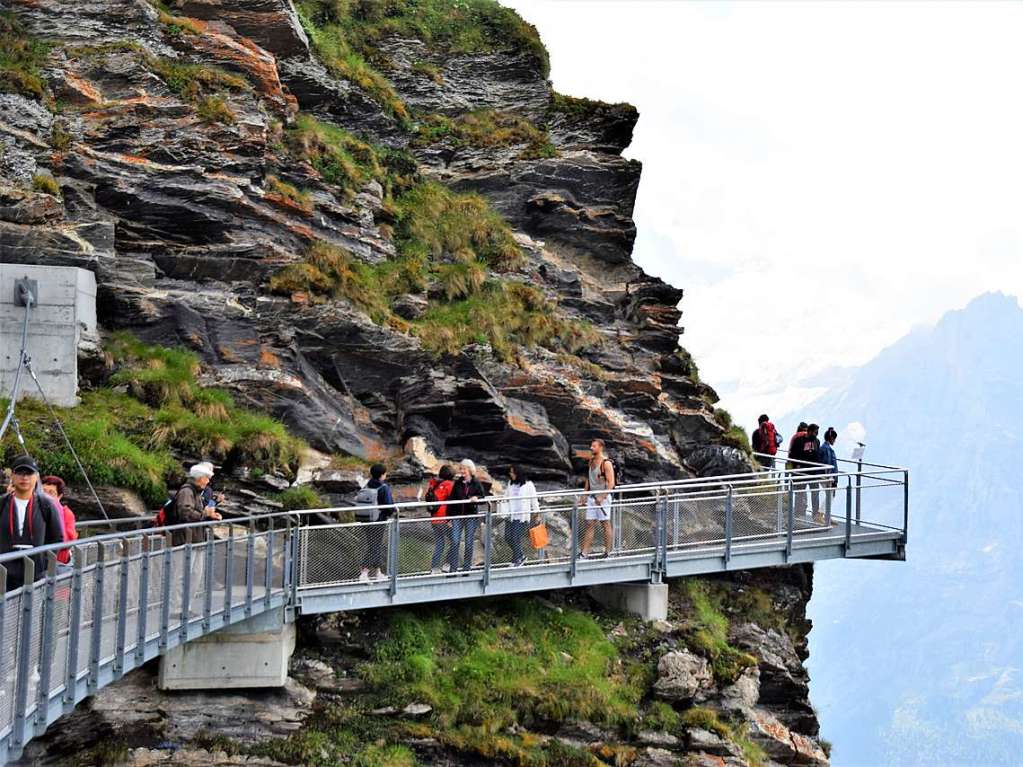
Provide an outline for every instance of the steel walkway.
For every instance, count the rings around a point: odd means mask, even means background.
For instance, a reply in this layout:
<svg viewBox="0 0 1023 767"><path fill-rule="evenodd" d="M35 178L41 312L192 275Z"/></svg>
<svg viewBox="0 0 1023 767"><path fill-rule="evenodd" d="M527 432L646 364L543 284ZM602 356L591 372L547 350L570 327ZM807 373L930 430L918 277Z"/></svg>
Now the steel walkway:
<svg viewBox="0 0 1023 767"><path fill-rule="evenodd" d="M0 765L20 755L26 743L88 696L171 648L270 610L284 609L289 616L634 581L658 581L673 577L841 558L904 559L908 528L908 471L897 467L844 462L841 471L824 478L813 465L723 477L624 486L613 491L611 556L596 559L579 556L588 494L581 491L539 493L537 514L523 516L502 497L483 498L475 516L457 514L457 504L448 504L446 522L438 525L422 502L397 504L398 514L385 522L353 522L354 507L289 512L166 528L108 534L1 556L0 567L22 559L28 585L7 591L5 570L0 568L0 635L7 650L0 660ZM431 558L437 538L446 541L444 560L450 560L449 524L474 527L470 569L459 572L435 572ZM527 528L542 521L549 538L543 549L531 548ZM362 564L379 560L384 574L368 582L361 577ZM72 565L57 565L56 553L71 548ZM173 547L170 532L183 530L188 542ZM605 550L600 524L592 551ZM526 559L517 566L512 559L520 543ZM862 518L865 500L871 510L871 522Z"/></svg>

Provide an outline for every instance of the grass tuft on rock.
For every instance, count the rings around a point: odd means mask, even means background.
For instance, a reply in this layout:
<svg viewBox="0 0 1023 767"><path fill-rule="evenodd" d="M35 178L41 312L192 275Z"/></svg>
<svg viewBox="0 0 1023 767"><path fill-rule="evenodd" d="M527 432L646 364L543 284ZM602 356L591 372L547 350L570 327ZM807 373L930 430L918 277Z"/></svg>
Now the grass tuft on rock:
<svg viewBox="0 0 1023 767"><path fill-rule="evenodd" d="M469 605L443 606L426 611L401 611L388 616L388 625L371 659L359 671L383 702L394 704L421 701L433 706L433 723L442 729L461 726L480 727L491 734L514 724L527 728L537 724L583 719L611 726L632 722L649 681L636 663L625 663L592 615L576 609L552 610L534 599L522 598L493 603L491 609L481 610Z"/></svg>
<svg viewBox="0 0 1023 767"><path fill-rule="evenodd" d="M277 495L276 499L281 503L286 511L322 508L327 507L327 502L311 487L304 485L300 485L288 488Z"/></svg>
<svg viewBox="0 0 1023 767"><path fill-rule="evenodd" d="M50 50L49 45L31 37L14 14L8 11L0 11L0 92L19 94L42 102L46 93L46 86L39 69L45 64Z"/></svg>
<svg viewBox="0 0 1023 767"><path fill-rule="evenodd" d="M59 183L53 177L47 174L35 174L32 179L32 186L33 190L58 198L62 197Z"/></svg>
<svg viewBox="0 0 1023 767"><path fill-rule="evenodd" d="M685 596L692 609L692 618L695 630L689 639L694 647L709 659L715 680L721 685L731 684L740 676L745 669L756 665L756 658L731 646L728 641L729 621L722 610L721 597L703 581L688 579L685 583Z"/></svg>
<svg viewBox="0 0 1023 767"><path fill-rule="evenodd" d="M451 117L435 114L425 116L417 127L416 145L426 146L445 141L457 147L488 148L525 145L521 155L524 159L557 156L557 151L551 142L547 131L536 126L524 117L510 113L484 109Z"/></svg>
<svg viewBox="0 0 1023 767"><path fill-rule="evenodd" d="M193 105L200 120L209 124L217 123L228 124L235 122L236 116L226 102L225 94L250 90L250 85L245 78L206 64L197 64L171 58L146 55L144 59L146 66L164 81L169 90L183 100Z"/></svg>
<svg viewBox="0 0 1023 767"><path fill-rule="evenodd" d="M359 52L368 59L379 59L378 47L381 41L390 36L419 39L432 52L441 54L480 53L508 50L526 53L534 61L538 71L545 77L549 74L549 57L535 27L527 23L514 11L493 0L340 0L298 0L297 5L304 16L316 27L335 30L351 50Z"/></svg>

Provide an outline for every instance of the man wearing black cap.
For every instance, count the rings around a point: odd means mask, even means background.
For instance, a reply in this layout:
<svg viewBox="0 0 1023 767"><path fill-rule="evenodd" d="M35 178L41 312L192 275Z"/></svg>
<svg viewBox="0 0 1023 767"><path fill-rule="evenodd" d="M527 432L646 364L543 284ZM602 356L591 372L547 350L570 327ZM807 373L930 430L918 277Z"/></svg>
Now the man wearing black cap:
<svg viewBox="0 0 1023 767"><path fill-rule="evenodd" d="M0 497L0 554L64 541L64 537L61 516L52 501L38 491L38 467L30 456L24 455L15 459L11 466L11 479L12 491ZM1 563L7 569L7 589L12 590L21 587L24 581L23 562L20 558ZM45 576L46 562L45 554L32 557L35 567L35 579Z"/></svg>

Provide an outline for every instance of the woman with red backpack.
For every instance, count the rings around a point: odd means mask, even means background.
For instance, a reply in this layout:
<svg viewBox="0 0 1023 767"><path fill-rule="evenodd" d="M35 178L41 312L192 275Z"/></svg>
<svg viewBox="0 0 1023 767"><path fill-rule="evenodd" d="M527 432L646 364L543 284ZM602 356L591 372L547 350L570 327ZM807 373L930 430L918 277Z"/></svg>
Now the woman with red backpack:
<svg viewBox="0 0 1023 767"><path fill-rule="evenodd" d="M445 558L445 548L451 549L453 545L450 522L446 519L447 513L447 504L429 507L431 517L434 540L434 549L431 564L431 574L438 574L442 573L441 564ZM429 503L434 503L447 501L451 495L454 484L454 472L450 466L443 465L436 478L431 478L428 485L424 500Z"/></svg>

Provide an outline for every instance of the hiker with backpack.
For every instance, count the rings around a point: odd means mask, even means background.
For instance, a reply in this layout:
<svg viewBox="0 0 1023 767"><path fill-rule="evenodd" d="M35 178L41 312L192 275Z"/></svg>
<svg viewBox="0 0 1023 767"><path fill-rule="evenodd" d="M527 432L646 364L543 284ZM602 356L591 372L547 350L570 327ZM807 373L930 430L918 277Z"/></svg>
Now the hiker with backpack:
<svg viewBox="0 0 1023 767"><path fill-rule="evenodd" d="M615 467L612 461L605 453L605 442L598 438L590 442L591 457L589 461L585 489L593 494L587 496L585 518L586 522L581 544L580 555L584 558L589 557L598 521L603 529L605 550L603 557L612 555L613 541L613 528L611 519L612 507L612 490L616 487Z"/></svg>
<svg viewBox="0 0 1023 767"><path fill-rule="evenodd" d="M795 446L797 442L806 436L807 422L800 422L789 443L788 454L789 459L786 464L786 468L791 471L799 466L792 459L799 457L795 455Z"/></svg>
<svg viewBox="0 0 1023 767"><path fill-rule="evenodd" d="M755 454L755 459L764 470L771 470L774 466L774 457L777 453L777 449L782 443L782 438L774 425L766 414L761 414L758 419L758 426L752 433L752 447Z"/></svg>
<svg viewBox="0 0 1023 767"><path fill-rule="evenodd" d="M355 497L356 506L355 517L358 522L368 523L362 530L365 542L361 572L359 578L360 582L368 583L371 579L370 571L373 570L372 580L379 580L385 578L383 541L386 528L384 524L397 512L390 487L386 482L386 466L378 463L371 466L370 471L371 478Z"/></svg>
<svg viewBox="0 0 1023 767"><path fill-rule="evenodd" d="M214 474L213 464L209 462L199 462L189 469L189 480L178 490L170 504L166 507L164 524L168 526L198 522L205 520L219 520L223 518L215 509L215 504L212 499L207 500L205 493ZM188 542L188 529L180 529L172 532L172 545L178 546Z"/></svg>
<svg viewBox="0 0 1023 767"><path fill-rule="evenodd" d="M804 432L793 440L789 458L799 461L795 465L795 514L805 515L807 504L806 496L809 495L815 520L819 515L820 502L818 490L821 483L819 477L822 468L818 464L818 460L821 444L818 438L819 426L815 424L809 424Z"/></svg>
<svg viewBox="0 0 1023 767"><path fill-rule="evenodd" d="M445 558L445 548L452 548L450 521L447 518L447 505L442 503L450 498L454 483L454 473L450 466L445 464L440 468L437 478L430 478L424 499L427 503L434 504L441 503L441 505L431 505L429 509L431 518L431 524L434 540L434 547L431 563L431 574L438 574L442 573L441 566Z"/></svg>
<svg viewBox="0 0 1023 767"><path fill-rule="evenodd" d="M471 459L466 458L461 461L458 468L459 475L455 480L450 498L454 501L466 501L453 507L452 532L452 545L450 561L450 572L459 570L459 549L464 535L464 553L461 566L462 571L468 571L472 569L476 531L480 524L480 513L476 502L487 494L476 476L476 466Z"/></svg>

